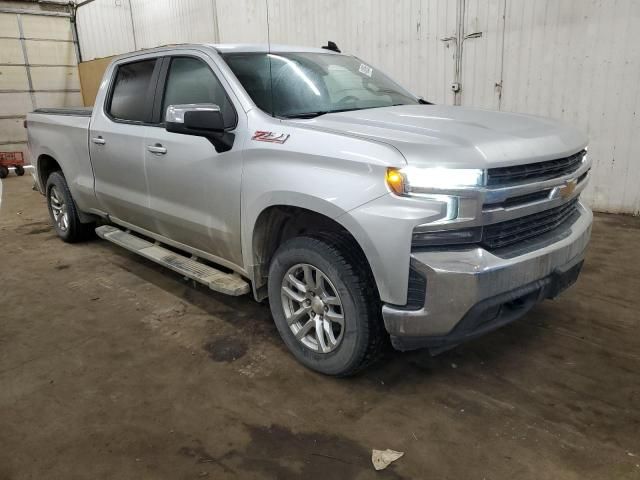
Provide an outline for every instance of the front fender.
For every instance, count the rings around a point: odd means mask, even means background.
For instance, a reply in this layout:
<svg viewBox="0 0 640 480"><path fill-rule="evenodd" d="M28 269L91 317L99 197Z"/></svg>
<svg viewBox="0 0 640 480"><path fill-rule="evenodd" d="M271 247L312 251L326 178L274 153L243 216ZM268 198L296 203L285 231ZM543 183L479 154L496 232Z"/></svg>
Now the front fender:
<svg viewBox="0 0 640 480"><path fill-rule="evenodd" d="M243 211L242 234L242 248L244 265L248 267L247 270L250 271L255 263L255 255L253 241L256 226L258 219L262 213L271 207L278 206L286 206L302 208L325 216L340 223L337 219L347 213L344 209L337 205L324 199L311 195L294 191L281 190L274 192L265 192Z"/></svg>

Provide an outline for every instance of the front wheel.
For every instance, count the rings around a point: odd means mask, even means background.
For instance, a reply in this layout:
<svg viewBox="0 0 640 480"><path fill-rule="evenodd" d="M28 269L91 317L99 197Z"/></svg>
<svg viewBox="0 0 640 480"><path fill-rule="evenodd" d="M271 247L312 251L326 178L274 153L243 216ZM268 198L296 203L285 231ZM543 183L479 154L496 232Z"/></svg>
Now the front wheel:
<svg viewBox="0 0 640 480"><path fill-rule="evenodd" d="M296 358L307 367L324 374L342 376L355 374L376 360L382 351L384 335L378 296L370 274L364 267L364 261L352 245L341 238L323 238L297 237L286 242L277 250L271 263L268 282L270 308L279 333L287 346Z"/></svg>
<svg viewBox="0 0 640 480"><path fill-rule="evenodd" d="M16 175L19 176L23 176L25 172L25 170L23 166L18 165L17 167L16 165L14 170Z"/></svg>
<svg viewBox="0 0 640 480"><path fill-rule="evenodd" d="M7 177L9 172L8 168L4 166L0 166L0 179L3 179Z"/></svg>

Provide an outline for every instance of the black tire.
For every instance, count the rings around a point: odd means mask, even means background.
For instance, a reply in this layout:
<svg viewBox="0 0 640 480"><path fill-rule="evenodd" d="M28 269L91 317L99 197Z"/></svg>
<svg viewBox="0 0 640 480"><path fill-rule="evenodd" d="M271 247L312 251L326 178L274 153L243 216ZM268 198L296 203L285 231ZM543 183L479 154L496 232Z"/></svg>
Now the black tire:
<svg viewBox="0 0 640 480"><path fill-rule="evenodd" d="M326 235L317 237L296 237L282 244L275 253L270 266L268 282L269 302L274 321L283 340L296 359L308 368L327 375L338 376L347 376L355 374L376 361L384 350L384 346L387 339L381 316L381 306L375 285L362 254L344 237L337 235ZM298 340L287 322L282 295L283 279L289 270L300 264L309 265L320 270L331 283L340 299L344 325L341 340L333 350L327 353L320 353L311 349Z"/></svg>
<svg viewBox="0 0 640 480"><path fill-rule="evenodd" d="M9 173L9 172L8 168L4 166L0 166L0 179L3 179L7 177Z"/></svg>
<svg viewBox="0 0 640 480"><path fill-rule="evenodd" d="M46 184L46 196L48 208L51 220L58 236L64 241L70 243L78 242L87 239L92 228L91 224L84 224L80 222L76 205L72 197L64 177L61 172L57 171L50 174ZM64 202L64 210L67 214L66 229L56 218L52 204L52 190L55 190L56 195Z"/></svg>
<svg viewBox="0 0 640 480"><path fill-rule="evenodd" d="M23 166L15 166L15 174L18 176L23 176L25 172L25 170Z"/></svg>

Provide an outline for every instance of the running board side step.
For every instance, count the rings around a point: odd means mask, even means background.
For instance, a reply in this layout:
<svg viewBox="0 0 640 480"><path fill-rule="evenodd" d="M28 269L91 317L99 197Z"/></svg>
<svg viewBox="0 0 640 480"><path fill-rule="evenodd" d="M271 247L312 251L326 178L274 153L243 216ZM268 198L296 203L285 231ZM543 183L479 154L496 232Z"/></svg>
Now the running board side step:
<svg viewBox="0 0 640 480"><path fill-rule="evenodd" d="M140 255L148 259L207 286L213 290L227 295L238 296L246 294L250 291L250 284L235 274L225 273L188 257L181 255L110 225L105 225L94 229L99 237Z"/></svg>

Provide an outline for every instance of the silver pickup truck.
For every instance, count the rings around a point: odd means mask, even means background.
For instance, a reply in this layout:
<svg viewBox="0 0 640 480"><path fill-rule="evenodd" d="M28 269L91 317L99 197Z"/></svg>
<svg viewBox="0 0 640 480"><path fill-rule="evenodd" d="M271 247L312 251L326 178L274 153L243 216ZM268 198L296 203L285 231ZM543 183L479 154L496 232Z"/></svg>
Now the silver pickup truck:
<svg viewBox="0 0 640 480"><path fill-rule="evenodd" d="M578 199L588 180L590 166L585 135L556 121L532 116L431 104L407 91L377 69L358 58L327 49L256 45L182 45L137 52L117 57L107 69L92 110L37 110L27 116L29 147L37 183L47 199L51 219L59 236L68 243L80 240L91 232L227 295L251 294L258 302L267 299L280 335L295 357L306 366L329 375L350 375L374 361L389 341L398 350L428 348L435 354L517 319L543 299L553 297L577 279L590 235L592 214Z"/></svg>

